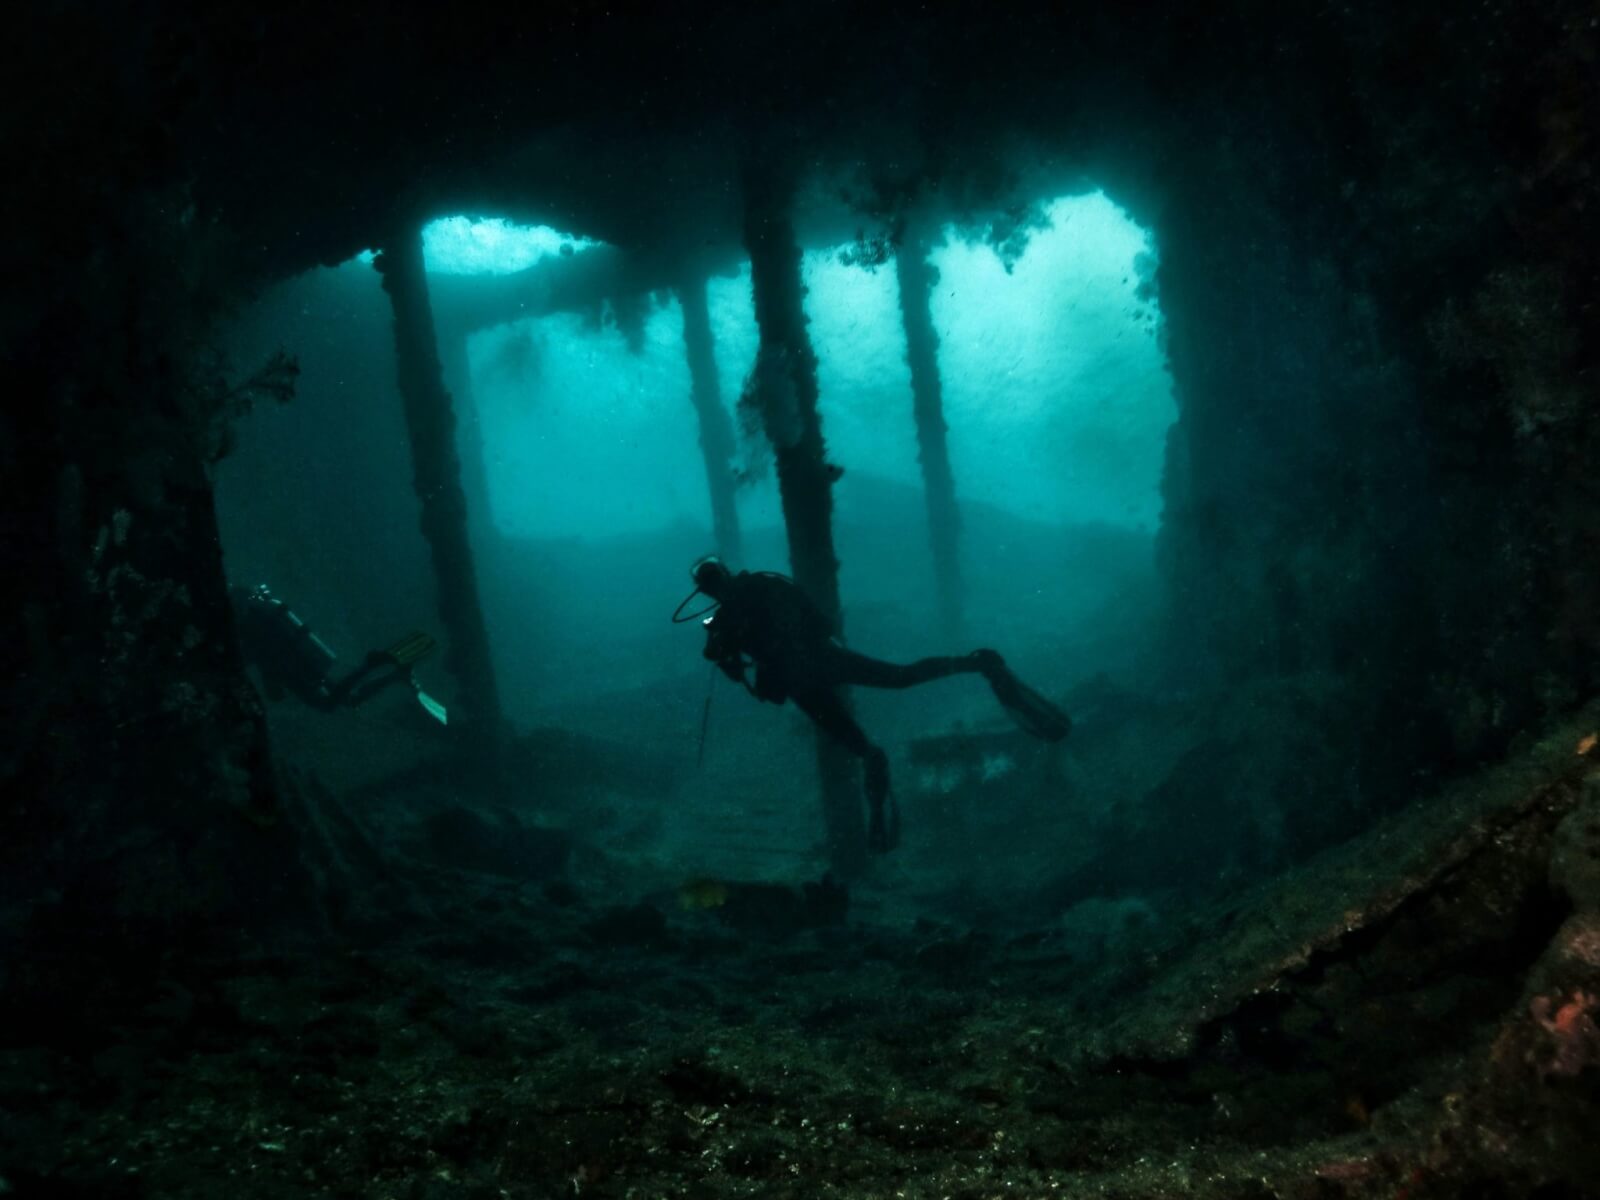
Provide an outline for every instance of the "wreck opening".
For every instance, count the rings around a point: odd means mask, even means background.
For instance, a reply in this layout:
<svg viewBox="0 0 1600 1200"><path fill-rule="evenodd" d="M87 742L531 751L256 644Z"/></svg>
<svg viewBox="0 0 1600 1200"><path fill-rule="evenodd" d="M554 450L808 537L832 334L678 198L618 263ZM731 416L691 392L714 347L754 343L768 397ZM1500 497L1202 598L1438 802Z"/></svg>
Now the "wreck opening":
<svg viewBox="0 0 1600 1200"><path fill-rule="evenodd" d="M565 233L547 225L519 225L503 217L476 217L461 214L433 219L422 228L425 262L429 273L465 276L510 274L528 269L553 256L567 257L603 245L591 238Z"/></svg>
<svg viewBox="0 0 1600 1200"><path fill-rule="evenodd" d="M1161 359L1151 239L1097 192L1036 205L1035 228L997 249L988 229L941 228L917 278L895 268L912 248L883 249L881 261L863 261L854 244L805 250L802 265L805 313L818 360L819 413L831 467L844 602L861 642L913 655L955 599L941 590L934 539L906 532L945 521L960 576L981 582L969 606L979 615L971 630L946 620L951 636L1018 637L1031 625L1052 624L1056 640L1140 582L1160 505L1158 482L1173 402ZM472 397L493 541L514 540L531 566L517 577L542 590L552 626L572 632L590 667L578 673L565 645L535 646L495 597L490 622L536 666L525 690L546 713L575 687L593 691L677 672L672 644L661 640L637 662L652 615L682 581L679 564L714 546L738 564L782 569L787 559L770 442L747 398L758 342L748 262L735 262L690 290L588 294L583 306L522 317L468 334L467 371L455 390ZM922 288L930 342L916 364L944 394L932 418L918 417L905 291ZM611 589L629 560L662 587ZM1080 530L1065 556L1049 548L1063 530ZM942 455L944 497L925 464ZM941 445L927 446L928 427L937 426Z"/></svg>
<svg viewBox="0 0 1600 1200"><path fill-rule="evenodd" d="M1511 22L1498 7L1178 5L1156 22L1130 8L863 8L846 23L782 0L705 19L579 6L552 18L459 10L397 22L362 5L302 13L33 14L14 66L17 187L3 337L12 404L0 420L13 635L0 651L13 738L0 757L0 1010L7 1014L0 1191L212 1195L247 1166L262 1187L400 1188L732 1194L811 1178L886 1193L912 1180L1037 1192L1579 1195L1595 1176L1597 597L1596 265L1592 14L1565 0ZM665 622L690 558L713 545L734 563L783 568L845 639L890 656L993 642L1076 726L1054 750L1012 727L976 677L854 701L891 767L903 836L883 858L866 854L861 770L790 706L758 705ZM1037 197L1081 196L1088 180L1128 209L1160 249L1116 287L1157 287L1160 311L1121 327L1171 364L1138 407L1140 432L1043 420L1056 375L1028 374L1024 332L1048 305L1013 287L1052 234L1029 217ZM494 456L537 435L484 436L565 354L557 403L671 382L657 447L673 466L612 454L645 498L612 508L609 564L566 532L500 521L519 478ZM264 712L223 574L275 584L348 660L421 626L445 647L421 669L452 721L418 726L416 708ZM1075 621L991 526L1073 514L1156 556L1145 597ZM430 270L430 221L455 212L544 221L593 242L480 274ZM1009 389L1034 404L1023 435L972 448ZM595 477L593 427L540 466ZM1144 671L1092 667L1152 634ZM219 346L222 315L257 299L235 346ZM1039 557L1068 574L1059 537Z"/></svg>

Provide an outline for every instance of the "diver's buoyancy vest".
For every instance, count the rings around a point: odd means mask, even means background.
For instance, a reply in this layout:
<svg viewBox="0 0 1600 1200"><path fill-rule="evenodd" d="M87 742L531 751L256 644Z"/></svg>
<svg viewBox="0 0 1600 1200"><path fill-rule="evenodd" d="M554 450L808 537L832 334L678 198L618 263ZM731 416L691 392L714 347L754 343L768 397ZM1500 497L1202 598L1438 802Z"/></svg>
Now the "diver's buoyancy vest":
<svg viewBox="0 0 1600 1200"><path fill-rule="evenodd" d="M734 610L739 648L760 662L780 663L798 656L807 656L831 638L833 632L824 616L792 580L778 574L742 572L736 579L736 591L733 603L722 606Z"/></svg>

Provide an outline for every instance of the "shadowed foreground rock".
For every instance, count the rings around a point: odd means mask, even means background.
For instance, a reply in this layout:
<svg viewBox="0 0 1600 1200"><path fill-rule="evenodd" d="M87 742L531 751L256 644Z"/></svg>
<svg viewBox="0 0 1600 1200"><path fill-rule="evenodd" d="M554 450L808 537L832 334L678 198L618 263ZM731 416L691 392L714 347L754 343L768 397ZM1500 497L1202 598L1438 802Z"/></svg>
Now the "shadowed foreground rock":
<svg viewBox="0 0 1600 1200"><path fill-rule="evenodd" d="M1334 4L857 6L845 20L815 5L472 7L199 5L25 6L0 60L14 102L0 107L8 165L0 351L11 402L0 408L0 711L0 1191L21 1196L674 1196L1571 1197L1594 1193L1599 976L1593 760L1575 753L1596 716L1556 727L1600 688L1600 423L1595 422L1599 76L1593 0L1451 8L1415 0ZM838 616L828 463L802 295L801 255L879 224L851 195L903 193L908 182L1011 259L1041 198L1098 185L1156 236L1158 292L1180 417L1169 438L1159 556L1170 621L1163 685L1234 693L1317 673L1350 699L1299 793L1259 815L1313 826L1282 835L1305 860L1276 882L1187 914L1095 971L1064 956L1055 930L819 923L759 945L716 911L638 910L614 878L583 891L482 857L409 861L385 809L423 802L400 786L371 806L283 782L231 626L210 479L242 407L291 389L220 358L219 325L266 286L390 240L396 197L415 197L416 222L467 211L554 225L615 246L619 260L540 279L540 311L601 303L636 333L647 290L753 263L767 403L798 581ZM470 604L467 535L431 349L405 335L425 364L420 502L455 585L445 623L483 683L465 703L491 714L488 654ZM1265 718L1253 737L1221 738L1134 811L1123 831L1151 880L1166 866L1136 818L1225 800L1278 727ZM853 764L834 820L841 870L860 867ZM384 950L282 948L342 926ZM480 852L505 831L467 818L455 832ZM1346 819L1312 801L1340 792L1367 804ZM1468 781L1418 807L1419 778ZM506 780L548 798L550 766ZM1280 862L1213 845L1209 862ZM547 764L571 748L513 748Z"/></svg>
<svg viewBox="0 0 1600 1200"><path fill-rule="evenodd" d="M69 1015L26 1009L9 990L0 1065L0 1172L17 1195L240 1196L935 1196L1308 1197L1584 1196L1598 1166L1592 1135L1600 1112L1600 760L1576 750L1600 722L1598 704L1503 766L1462 782L1284 878L1188 915L1132 960L1087 972L1052 950L1048 930L1005 937L945 927L822 923L775 939L724 918L717 888L629 909L472 870L408 875L429 898L382 952L295 959L259 955L191 966L187 976L153 973L140 993L102 1002L100 1037L86 1044Z"/></svg>

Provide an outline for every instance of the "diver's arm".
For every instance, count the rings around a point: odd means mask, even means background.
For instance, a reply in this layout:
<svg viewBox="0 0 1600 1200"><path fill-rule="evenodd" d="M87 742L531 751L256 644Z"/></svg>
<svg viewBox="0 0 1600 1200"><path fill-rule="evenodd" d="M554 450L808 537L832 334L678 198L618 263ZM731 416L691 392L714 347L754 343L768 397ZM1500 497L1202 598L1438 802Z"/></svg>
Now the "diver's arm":
<svg viewBox="0 0 1600 1200"><path fill-rule="evenodd" d="M733 636L731 620L725 612L720 611L714 615L705 619L703 623L707 638L703 653L703 657L716 663L724 673L737 680L743 677L741 659L736 640Z"/></svg>

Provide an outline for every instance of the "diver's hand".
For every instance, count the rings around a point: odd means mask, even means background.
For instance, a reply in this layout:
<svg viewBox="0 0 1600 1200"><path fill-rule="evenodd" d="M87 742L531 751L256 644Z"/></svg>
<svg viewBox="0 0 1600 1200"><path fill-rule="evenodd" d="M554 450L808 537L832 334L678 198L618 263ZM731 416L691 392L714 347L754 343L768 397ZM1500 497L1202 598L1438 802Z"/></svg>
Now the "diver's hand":
<svg viewBox="0 0 1600 1200"><path fill-rule="evenodd" d="M737 640L725 621L719 621L717 617L709 617L702 623L706 633L706 641L703 651L703 657L716 662L727 673L729 661L737 664L740 658Z"/></svg>

